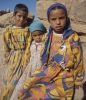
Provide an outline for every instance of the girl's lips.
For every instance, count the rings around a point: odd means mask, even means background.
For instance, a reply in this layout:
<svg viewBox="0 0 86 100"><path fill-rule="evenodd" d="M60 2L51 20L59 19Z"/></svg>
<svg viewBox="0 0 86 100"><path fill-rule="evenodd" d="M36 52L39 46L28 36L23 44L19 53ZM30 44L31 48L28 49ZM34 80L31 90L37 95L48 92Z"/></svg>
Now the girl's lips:
<svg viewBox="0 0 86 100"><path fill-rule="evenodd" d="M61 29L61 26L56 26L56 29Z"/></svg>

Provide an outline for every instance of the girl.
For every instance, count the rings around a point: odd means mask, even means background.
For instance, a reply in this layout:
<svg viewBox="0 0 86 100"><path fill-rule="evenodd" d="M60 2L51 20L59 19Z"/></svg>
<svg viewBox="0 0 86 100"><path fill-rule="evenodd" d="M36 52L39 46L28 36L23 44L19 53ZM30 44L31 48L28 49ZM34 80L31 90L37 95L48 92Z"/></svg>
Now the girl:
<svg viewBox="0 0 86 100"><path fill-rule="evenodd" d="M30 48L31 55L29 64L27 66L23 74L19 80L17 85L16 86L14 91L10 100L17 100L18 98L18 93L23 87L25 81L31 74L31 73L35 71L37 67L38 68L40 65L40 56L41 48L42 44L41 46L42 42L42 38L45 32L46 32L46 28L44 26L41 22L33 22L30 26L30 32L32 35L33 40L31 45Z"/></svg>
<svg viewBox="0 0 86 100"><path fill-rule="evenodd" d="M79 86L81 86L83 83L84 76L83 59L83 52L81 43L79 38L76 32L72 30L70 26L70 22L68 18L67 11L66 7L63 4L57 3L50 6L47 11L47 16L48 20L51 25L49 29L49 33L47 35L45 39L45 45L41 60L42 62L42 68L39 70L37 70L33 73L31 75L25 82L23 89L19 94L19 100L72 100L73 93L74 89L74 85Z"/></svg>
<svg viewBox="0 0 86 100"><path fill-rule="evenodd" d="M31 36L30 36L28 27L26 26L26 22L28 14L28 9L26 5L22 4L17 4L14 9L14 13L15 23L16 25L12 27L7 29L5 33L3 34L4 48L4 54L5 68L5 72L4 76L3 83L2 95L1 100L10 100L10 98L15 87L17 83L25 68L29 60L29 52L30 42Z"/></svg>

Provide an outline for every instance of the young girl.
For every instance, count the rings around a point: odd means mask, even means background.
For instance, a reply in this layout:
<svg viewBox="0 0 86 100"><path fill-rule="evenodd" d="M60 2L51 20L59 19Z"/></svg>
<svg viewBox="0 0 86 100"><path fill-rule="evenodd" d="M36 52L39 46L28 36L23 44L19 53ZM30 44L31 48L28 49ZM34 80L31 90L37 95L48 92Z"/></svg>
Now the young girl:
<svg viewBox="0 0 86 100"><path fill-rule="evenodd" d="M83 83L84 76L83 59L83 52L81 43L79 38L76 32L72 30L70 26L70 22L68 18L67 11L66 7L62 4L58 3L52 5L48 8L47 15L48 20L51 25L49 29L49 33L47 35L45 39L45 45L44 50L42 56L42 68L39 70L37 70L33 73L32 73L30 77L26 80L22 90L19 94L19 100L72 100L72 98L74 90L74 85L79 86L81 86Z"/></svg>
<svg viewBox="0 0 86 100"><path fill-rule="evenodd" d="M2 95L1 100L10 100L10 98L15 87L17 83L25 68L29 60L29 53L30 41L31 37L29 33L29 29L26 25L26 22L28 14L28 9L26 5L22 4L17 4L14 9L14 13L15 23L16 25L7 29L5 33L3 34L4 48L4 54L5 68L5 72L4 76L3 83Z"/></svg>
<svg viewBox="0 0 86 100"><path fill-rule="evenodd" d="M18 98L18 93L23 87L25 81L31 74L31 73L35 71L37 67L38 68L40 65L40 57L42 42L42 36L43 38L45 31L46 33L46 28L44 26L41 22L33 22L30 26L30 32L32 35L33 40L31 45L30 48L31 55L29 64L27 66L23 74L19 80L18 83L15 88L14 91L10 100L17 100Z"/></svg>

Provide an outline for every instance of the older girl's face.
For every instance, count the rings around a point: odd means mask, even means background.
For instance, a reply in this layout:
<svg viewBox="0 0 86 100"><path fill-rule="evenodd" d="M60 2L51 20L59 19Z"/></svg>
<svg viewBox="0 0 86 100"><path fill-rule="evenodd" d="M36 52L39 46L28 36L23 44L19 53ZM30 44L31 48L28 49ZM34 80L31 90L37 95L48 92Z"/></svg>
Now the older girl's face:
<svg viewBox="0 0 86 100"><path fill-rule="evenodd" d="M49 21L53 29L56 33L62 34L64 31L64 30L67 20L66 12L62 9L54 9L56 10L51 10L50 12Z"/></svg>

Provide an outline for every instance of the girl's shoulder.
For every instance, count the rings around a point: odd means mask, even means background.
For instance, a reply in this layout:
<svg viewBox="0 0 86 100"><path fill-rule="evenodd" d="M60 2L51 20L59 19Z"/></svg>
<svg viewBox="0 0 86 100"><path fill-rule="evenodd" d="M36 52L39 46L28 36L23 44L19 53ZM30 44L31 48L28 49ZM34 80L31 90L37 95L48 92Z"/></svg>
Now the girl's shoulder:
<svg viewBox="0 0 86 100"><path fill-rule="evenodd" d="M49 38L47 36L48 32L47 32L43 35L42 40L43 41L45 41Z"/></svg>
<svg viewBox="0 0 86 100"><path fill-rule="evenodd" d="M8 32L10 32L12 30L12 26L8 26L4 29Z"/></svg>
<svg viewBox="0 0 86 100"><path fill-rule="evenodd" d="M30 33L30 27L28 26L26 26L24 30L26 30L24 31Z"/></svg>
<svg viewBox="0 0 86 100"><path fill-rule="evenodd" d="M77 32L72 33L70 36L69 35L67 39L69 40L78 41L80 38Z"/></svg>
<svg viewBox="0 0 86 100"><path fill-rule="evenodd" d="M17 29L24 29L29 28L29 26L19 27L15 25L10 25L5 28L10 28L14 30Z"/></svg>
<svg viewBox="0 0 86 100"><path fill-rule="evenodd" d="M3 35L10 34L12 30L12 28L13 27L9 26L5 28L3 32Z"/></svg>
<svg viewBox="0 0 86 100"><path fill-rule="evenodd" d="M77 32L74 32L72 35L72 37L74 41L78 41L80 38Z"/></svg>
<svg viewBox="0 0 86 100"><path fill-rule="evenodd" d="M18 29L14 26L9 26L5 28L3 32L4 37L5 36L9 36L10 34L16 32L14 33L19 32L25 35L29 35L30 31L29 33L29 26L26 27L21 29Z"/></svg>
<svg viewBox="0 0 86 100"><path fill-rule="evenodd" d="M29 26L23 27L18 27L14 26L11 28L13 33L20 33L24 35L28 35L30 33L29 28Z"/></svg>

